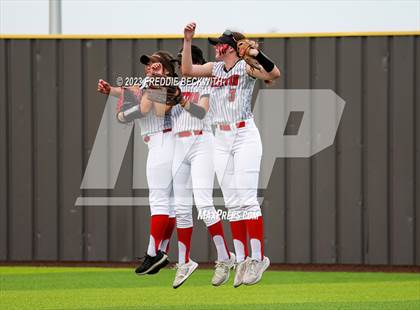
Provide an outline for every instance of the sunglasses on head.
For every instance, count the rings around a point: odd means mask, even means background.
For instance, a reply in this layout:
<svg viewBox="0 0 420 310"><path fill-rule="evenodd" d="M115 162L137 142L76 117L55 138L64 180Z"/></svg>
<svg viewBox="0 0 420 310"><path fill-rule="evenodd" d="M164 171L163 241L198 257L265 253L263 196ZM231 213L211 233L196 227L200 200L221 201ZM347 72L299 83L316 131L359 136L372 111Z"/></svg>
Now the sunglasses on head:
<svg viewBox="0 0 420 310"><path fill-rule="evenodd" d="M233 32L230 30L225 30L223 33L224 36L233 36Z"/></svg>

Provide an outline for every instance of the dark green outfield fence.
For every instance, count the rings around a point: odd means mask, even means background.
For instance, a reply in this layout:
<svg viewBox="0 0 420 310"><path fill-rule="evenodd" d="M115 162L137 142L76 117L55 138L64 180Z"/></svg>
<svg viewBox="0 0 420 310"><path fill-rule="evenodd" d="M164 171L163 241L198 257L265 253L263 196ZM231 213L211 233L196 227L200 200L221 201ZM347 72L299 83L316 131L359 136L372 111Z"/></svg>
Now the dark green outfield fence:
<svg viewBox="0 0 420 310"><path fill-rule="evenodd" d="M264 49L281 68L283 75L274 87L290 89L333 89L347 102L334 145L309 159L278 159L265 196L263 208L265 219L266 252L274 263L333 263L407 265L420 265L420 36L382 36L352 37L277 38L261 39ZM147 245L148 209L143 207L99 207L75 208L75 199L81 194L79 187L103 111L105 99L96 93L97 79L104 78L114 82L117 76L141 75L143 69L138 60L140 55L164 48L174 53L181 47L181 39L0 39L0 261L47 260L126 261L142 254ZM211 261L215 254L203 224L197 222L193 239L193 257L199 261ZM131 185L132 144L128 150L114 195L125 196L134 194ZM213 55L206 41L201 39L194 42L204 49L207 58L212 59Z"/></svg>

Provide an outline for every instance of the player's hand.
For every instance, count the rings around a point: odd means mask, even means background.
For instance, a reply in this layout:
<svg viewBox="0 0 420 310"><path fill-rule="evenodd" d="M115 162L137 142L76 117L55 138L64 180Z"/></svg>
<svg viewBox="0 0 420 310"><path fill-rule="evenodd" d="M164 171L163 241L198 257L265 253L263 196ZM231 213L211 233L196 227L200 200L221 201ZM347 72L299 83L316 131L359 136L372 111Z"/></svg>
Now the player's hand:
<svg viewBox="0 0 420 310"><path fill-rule="evenodd" d="M191 41L194 36L196 27L196 23L194 22L187 24L184 29L184 39L188 41Z"/></svg>
<svg viewBox="0 0 420 310"><path fill-rule="evenodd" d="M149 76L156 74L162 74L163 70L163 67L161 63L154 63L147 65L145 68L145 73L148 77Z"/></svg>
<svg viewBox="0 0 420 310"><path fill-rule="evenodd" d="M109 95L111 90L111 87L109 83L101 79L98 81L97 90L97 91L103 94Z"/></svg>

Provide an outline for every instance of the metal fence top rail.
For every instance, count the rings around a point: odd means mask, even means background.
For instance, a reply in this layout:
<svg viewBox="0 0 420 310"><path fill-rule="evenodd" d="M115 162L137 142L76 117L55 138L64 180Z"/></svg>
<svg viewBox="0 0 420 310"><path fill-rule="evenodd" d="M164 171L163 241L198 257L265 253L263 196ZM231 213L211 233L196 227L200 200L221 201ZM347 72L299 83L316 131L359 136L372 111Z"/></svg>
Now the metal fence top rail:
<svg viewBox="0 0 420 310"><path fill-rule="evenodd" d="M0 34L0 39L183 39L183 34L144 34L140 35L132 34ZM249 38L289 38L312 37L349 37L372 36L420 36L420 31L398 31L394 32L342 32L320 33L256 33L244 34ZM203 39L210 37L217 37L221 34L197 34L194 38Z"/></svg>

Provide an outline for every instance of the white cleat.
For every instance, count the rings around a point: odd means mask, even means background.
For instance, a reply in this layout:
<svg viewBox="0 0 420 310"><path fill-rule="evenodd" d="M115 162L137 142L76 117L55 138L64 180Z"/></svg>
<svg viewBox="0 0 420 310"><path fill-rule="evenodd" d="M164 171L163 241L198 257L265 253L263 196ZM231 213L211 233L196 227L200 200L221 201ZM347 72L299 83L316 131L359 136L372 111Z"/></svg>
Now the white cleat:
<svg viewBox="0 0 420 310"><path fill-rule="evenodd" d="M234 254L230 252L230 259L229 259L225 261L216 261L215 270L214 275L212 279L212 285L215 286L219 286L225 284L229 279L230 273L230 269L234 268L236 258Z"/></svg>
<svg viewBox="0 0 420 310"><path fill-rule="evenodd" d="M245 260L236 264L235 273L234 283L234 287L236 288L243 284L243 278L246 271L248 265L251 260L250 256L249 258L248 256Z"/></svg>
<svg viewBox="0 0 420 310"><path fill-rule="evenodd" d="M246 269L246 271L243 278L243 284L248 285L252 285L257 283L261 280L263 272L269 267L270 263L270 262L269 258L264 256L264 259L260 262L254 259L251 259Z"/></svg>
<svg viewBox="0 0 420 310"><path fill-rule="evenodd" d="M173 284L173 288L175 289L182 285L196 269L198 266L198 264L190 259L189 262L181 265L177 264L176 267L177 270Z"/></svg>

